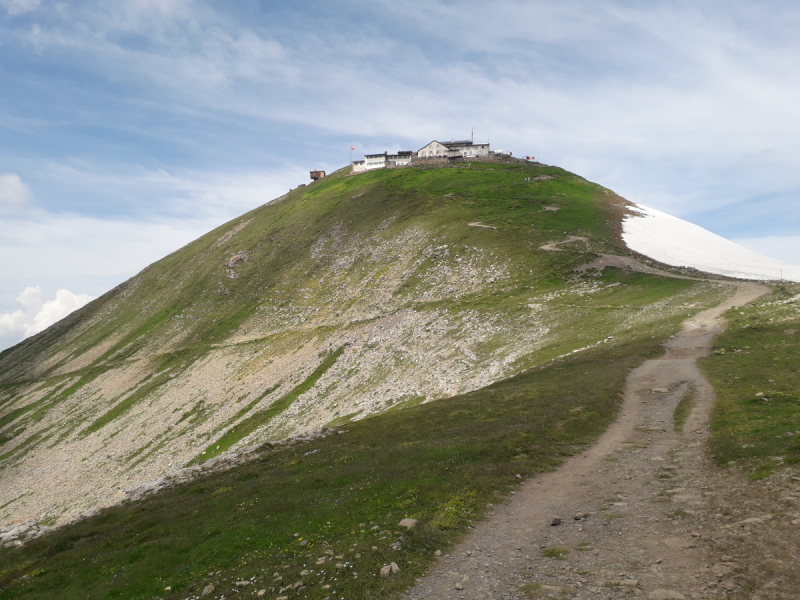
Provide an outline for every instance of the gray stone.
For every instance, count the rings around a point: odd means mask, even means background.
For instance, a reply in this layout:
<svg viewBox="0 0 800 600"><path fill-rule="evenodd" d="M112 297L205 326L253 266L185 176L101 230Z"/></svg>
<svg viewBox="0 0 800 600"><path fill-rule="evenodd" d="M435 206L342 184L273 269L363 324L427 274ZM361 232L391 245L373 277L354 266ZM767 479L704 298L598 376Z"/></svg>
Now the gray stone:
<svg viewBox="0 0 800 600"><path fill-rule="evenodd" d="M554 517L551 521L550 525L553 526L557 526L561 524L562 522L561 518L557 517Z"/></svg>
<svg viewBox="0 0 800 600"><path fill-rule="evenodd" d="M215 588L213 584L209 584L203 588L202 593L201 591L201 596L207 596L214 592Z"/></svg>
<svg viewBox="0 0 800 600"><path fill-rule="evenodd" d="M436 550L434 553L435 556L442 556L442 554L441 550Z"/></svg>
<svg viewBox="0 0 800 600"><path fill-rule="evenodd" d="M400 572L400 567L395 563L393 562L381 568L380 572L380 576L386 578L391 576Z"/></svg>
<svg viewBox="0 0 800 600"><path fill-rule="evenodd" d="M408 528L412 528L416 525L417 521L416 519L410 518L404 518L399 522L399 526Z"/></svg>

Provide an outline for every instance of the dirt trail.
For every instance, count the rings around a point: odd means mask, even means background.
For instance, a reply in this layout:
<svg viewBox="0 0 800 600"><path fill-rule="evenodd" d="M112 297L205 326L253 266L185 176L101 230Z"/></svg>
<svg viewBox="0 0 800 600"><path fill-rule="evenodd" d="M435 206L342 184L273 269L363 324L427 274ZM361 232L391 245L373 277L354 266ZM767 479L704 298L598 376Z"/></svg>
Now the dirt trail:
<svg viewBox="0 0 800 600"><path fill-rule="evenodd" d="M585 452L566 461L557 471L526 480L508 503L495 506L488 520L481 523L447 556L440 557L437 565L407 594L411 599L432 598L627 598L637 595L655 600L736 597L749 598L736 583L738 566L730 556L721 556L705 515L711 509L716 488L730 484L717 481L703 451L714 392L694 362L709 353L712 339L722 328L719 316L733 306L743 305L770 291L768 287L748 283L730 283L738 288L733 298L684 322L684 330L665 343L665 356L647 361L629 374L618 420ZM681 434L673 431L673 412L680 399L694 390L696 404ZM547 548L564 548L569 552L560 560L542 555ZM683 516L703 514L689 527ZM555 517L562 519L561 525L550 525Z"/></svg>

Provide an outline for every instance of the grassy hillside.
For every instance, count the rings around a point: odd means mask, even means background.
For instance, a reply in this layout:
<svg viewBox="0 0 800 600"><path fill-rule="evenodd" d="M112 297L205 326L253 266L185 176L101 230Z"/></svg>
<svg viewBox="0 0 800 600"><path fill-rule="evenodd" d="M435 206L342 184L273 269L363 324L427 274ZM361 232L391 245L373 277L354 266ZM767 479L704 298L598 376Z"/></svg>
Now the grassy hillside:
<svg viewBox="0 0 800 600"><path fill-rule="evenodd" d="M342 425L403 407L469 393L576 351L660 339L674 331L681 318L717 302L725 287L607 270L603 277L577 277L573 269L594 259L593 251L625 253L617 235L626 202L609 191L559 168L520 164L474 163L436 168L401 168L348 176L344 170L243 215L177 251L44 332L0 354L0 523L25 518L61 523L94 506L118 503L124 489L243 445L256 445L331 424ZM540 245L580 235L589 241L566 244L564 252L543 251Z"/></svg>
<svg viewBox="0 0 800 600"><path fill-rule="evenodd" d="M712 434L710 449L717 464L745 469L756 479L766 476L781 466L800 464L800 387L797 358L800 354L800 286L789 284L776 287L775 292L750 305L729 311L726 315L728 326L726 331L716 339L714 355L699 361L718 394L712 420Z"/></svg>
<svg viewBox="0 0 800 600"><path fill-rule="evenodd" d="M555 467L563 459L593 441L615 416L628 370L661 352L659 341L646 337L626 345L600 347L522 374L469 394L383 414L351 424L338 435L265 454L253 462L135 503L119 506L19 548L0 549L0 598L184 598L198 594L208 583L216 586L212 598L233 597L236 589L250 595L263 588L272 599L286 586L302 581L304 588L289 597L321 599L331 597L383 599L396 597L433 563L435 550L446 551L474 520L482 518L488 502L498 503L528 475ZM381 566L393 561L402 567L399 575L387 580L378 575ZM419 519L410 532L397 525L404 516ZM237 589L237 581L253 582Z"/></svg>

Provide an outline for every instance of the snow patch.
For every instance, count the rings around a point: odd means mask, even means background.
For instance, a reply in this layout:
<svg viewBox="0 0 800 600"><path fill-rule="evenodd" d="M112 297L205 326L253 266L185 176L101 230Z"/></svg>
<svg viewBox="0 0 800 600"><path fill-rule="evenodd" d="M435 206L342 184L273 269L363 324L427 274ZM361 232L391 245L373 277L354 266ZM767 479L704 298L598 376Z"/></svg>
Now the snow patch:
<svg viewBox="0 0 800 600"><path fill-rule="evenodd" d="M745 279L768 280L786 280L800 282L800 266L763 256L694 224L649 207L637 204L632 208L637 214L627 216L623 222L623 239L630 249L668 265L691 267L710 273Z"/></svg>

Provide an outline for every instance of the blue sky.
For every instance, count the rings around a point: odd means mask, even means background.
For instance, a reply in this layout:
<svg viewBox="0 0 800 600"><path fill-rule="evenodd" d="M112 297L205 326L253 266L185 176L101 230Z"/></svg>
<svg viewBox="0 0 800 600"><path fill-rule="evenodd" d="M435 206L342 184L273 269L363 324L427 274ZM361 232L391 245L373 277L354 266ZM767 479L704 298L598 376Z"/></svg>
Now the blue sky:
<svg viewBox="0 0 800 600"><path fill-rule="evenodd" d="M570 169L631 199L679 216L768 255L800 264L800 116L800 10L796 2L601 2L473 1L392 3L381 1L279 3L248 1L137 0L95 1L0 0L0 349L42 326L45 320L102 293L202 233L307 181L310 168L335 169L348 163L350 144L358 152L418 148L432 139L465 138L474 126L476 139Z"/></svg>

